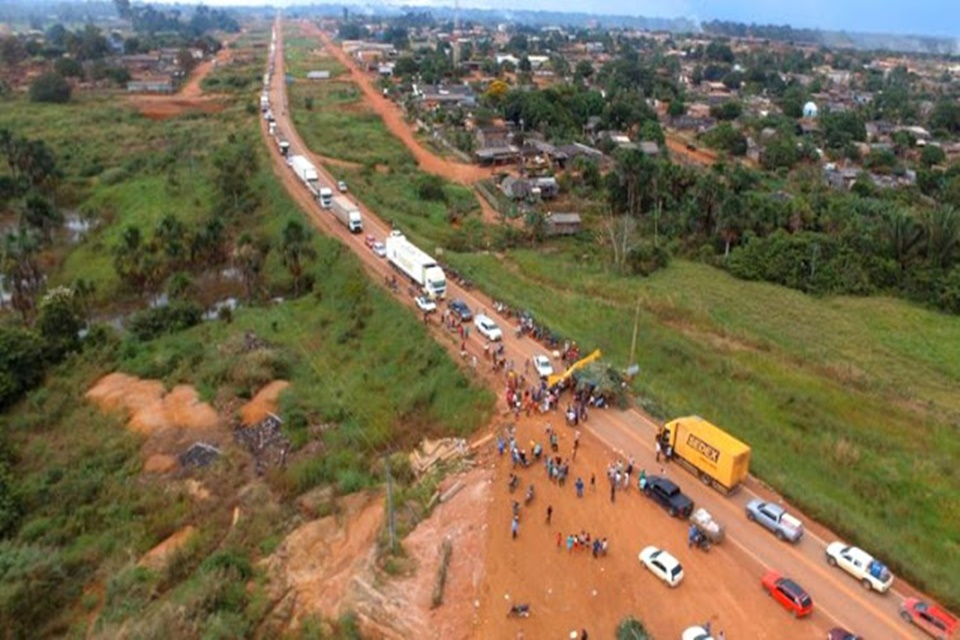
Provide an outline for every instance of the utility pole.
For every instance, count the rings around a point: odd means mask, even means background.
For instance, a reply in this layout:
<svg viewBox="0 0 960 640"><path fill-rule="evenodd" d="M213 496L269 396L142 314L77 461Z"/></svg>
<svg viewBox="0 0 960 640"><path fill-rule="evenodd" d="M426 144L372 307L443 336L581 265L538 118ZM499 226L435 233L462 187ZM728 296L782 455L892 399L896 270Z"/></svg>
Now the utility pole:
<svg viewBox="0 0 960 640"><path fill-rule="evenodd" d="M638 333L639 317L641 305L641 297L638 292L638 296L635 315L635 321L633 331L630 353L630 360L627 367L632 367L636 365L635 355L635 351Z"/></svg>
<svg viewBox="0 0 960 640"><path fill-rule="evenodd" d="M387 482L387 495L388 527L391 553L394 553L396 549L395 530L395 522L392 496L393 490L392 476L390 470L389 453L384 457Z"/></svg>

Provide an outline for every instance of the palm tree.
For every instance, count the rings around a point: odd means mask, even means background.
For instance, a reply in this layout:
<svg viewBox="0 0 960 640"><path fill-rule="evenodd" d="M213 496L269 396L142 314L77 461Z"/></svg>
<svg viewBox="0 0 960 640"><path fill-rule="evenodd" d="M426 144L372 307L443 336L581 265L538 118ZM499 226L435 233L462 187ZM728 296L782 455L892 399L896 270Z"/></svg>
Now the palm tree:
<svg viewBox="0 0 960 640"><path fill-rule="evenodd" d="M186 257L187 250L186 245L187 232L184 223L174 214L167 214L160 221L155 229L154 236L170 263L170 270L175 271L181 266Z"/></svg>
<svg viewBox="0 0 960 640"><path fill-rule="evenodd" d="M214 217L207 221L204 225L193 237L190 244L190 261L196 266L210 266L221 263L225 260L224 241L224 226L220 218Z"/></svg>
<svg viewBox="0 0 960 640"><path fill-rule="evenodd" d="M234 261L244 283L248 299L253 299L259 285L262 271L270 246L266 241L257 241L250 235L245 233L237 239L234 251Z"/></svg>
<svg viewBox="0 0 960 640"><path fill-rule="evenodd" d="M28 322L36 309L36 300L44 282L44 276L36 259L40 249L40 242L36 233L27 228L20 228L5 235L0 253L0 271L11 296L11 306L20 313L24 323Z"/></svg>
<svg viewBox="0 0 960 640"><path fill-rule="evenodd" d="M924 235L924 230L917 222L913 215L898 209L894 209L883 214L882 236L889 252L897 262L901 271L905 270L909 262L915 257Z"/></svg>
<svg viewBox="0 0 960 640"><path fill-rule="evenodd" d="M42 239L47 243L51 240L54 228L64 220L60 212L51 201L35 193L32 193L25 198L21 212L21 225L31 227L40 233Z"/></svg>
<svg viewBox="0 0 960 640"><path fill-rule="evenodd" d="M316 251L312 244L312 237L308 229L298 220L294 219L289 221L282 231L281 254L282 264L287 268L293 278L294 290L294 297L299 296L305 268L305 261L316 259Z"/></svg>
<svg viewBox="0 0 960 640"><path fill-rule="evenodd" d="M955 261L960 249L960 212L950 206L941 206L927 213L924 218L925 236L926 244L925 249L928 260L933 264L943 269L948 269Z"/></svg>
<svg viewBox="0 0 960 640"><path fill-rule="evenodd" d="M119 277L128 285L135 288L142 285L142 256L145 249L142 234L139 227L131 225L124 229L119 243L113 249L115 270Z"/></svg>

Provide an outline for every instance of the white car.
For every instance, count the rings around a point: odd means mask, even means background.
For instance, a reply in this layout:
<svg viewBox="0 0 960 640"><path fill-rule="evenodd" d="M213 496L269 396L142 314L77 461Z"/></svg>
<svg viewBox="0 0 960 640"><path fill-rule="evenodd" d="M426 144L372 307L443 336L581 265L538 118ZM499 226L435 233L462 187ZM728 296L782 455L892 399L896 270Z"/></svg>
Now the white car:
<svg viewBox="0 0 960 640"><path fill-rule="evenodd" d="M436 303L428 297L424 296L419 296L415 298L416 304L419 309L425 313L432 313L436 311L437 307Z"/></svg>
<svg viewBox="0 0 960 640"><path fill-rule="evenodd" d="M532 356L532 362L534 367L540 378L546 378L553 375L554 371L550 360L546 355L540 354Z"/></svg>
<svg viewBox="0 0 960 640"><path fill-rule="evenodd" d="M382 258L386 258L386 248L384 243L380 242L375 242L372 246L372 251L378 256Z"/></svg>
<svg viewBox="0 0 960 640"><path fill-rule="evenodd" d="M681 638L681 640L713 640L713 637L701 626L693 626L683 631Z"/></svg>
<svg viewBox="0 0 960 640"><path fill-rule="evenodd" d="M639 554L639 559L642 564L657 577L665 582L671 587L676 587L682 580L684 575L682 567L677 559L665 550L662 550L654 546L646 546Z"/></svg>
<svg viewBox="0 0 960 640"><path fill-rule="evenodd" d="M493 320L485 315L480 314L474 317L474 323L479 333L491 341L500 341L502 338L502 334L501 330Z"/></svg>
<svg viewBox="0 0 960 640"><path fill-rule="evenodd" d="M859 580L866 589L884 593L888 591L893 583L894 577L887 567L861 549L837 541L828 545L826 549L826 561L832 566L841 568Z"/></svg>
<svg viewBox="0 0 960 640"><path fill-rule="evenodd" d="M338 191L342 193L346 193L348 190L347 184L343 181L342 180L337 182Z"/></svg>

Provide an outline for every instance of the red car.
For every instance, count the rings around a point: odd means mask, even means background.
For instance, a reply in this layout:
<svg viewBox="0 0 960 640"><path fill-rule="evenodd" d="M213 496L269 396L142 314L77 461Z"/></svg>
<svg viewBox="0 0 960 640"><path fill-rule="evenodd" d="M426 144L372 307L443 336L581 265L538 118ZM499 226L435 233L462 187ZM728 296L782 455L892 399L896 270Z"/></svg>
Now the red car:
<svg viewBox="0 0 960 640"><path fill-rule="evenodd" d="M372 250L377 241L375 237L371 234L367 234L365 237L365 245Z"/></svg>
<svg viewBox="0 0 960 640"><path fill-rule="evenodd" d="M792 580L784 577L774 571L768 571L762 579L762 587L787 610L793 613L794 617L798 618L810 615L813 610L812 598L805 590Z"/></svg>
<svg viewBox="0 0 960 640"><path fill-rule="evenodd" d="M901 603L900 614L904 620L915 625L932 637L938 640L952 640L960 637L960 621L939 607L919 600L915 598L907 598Z"/></svg>

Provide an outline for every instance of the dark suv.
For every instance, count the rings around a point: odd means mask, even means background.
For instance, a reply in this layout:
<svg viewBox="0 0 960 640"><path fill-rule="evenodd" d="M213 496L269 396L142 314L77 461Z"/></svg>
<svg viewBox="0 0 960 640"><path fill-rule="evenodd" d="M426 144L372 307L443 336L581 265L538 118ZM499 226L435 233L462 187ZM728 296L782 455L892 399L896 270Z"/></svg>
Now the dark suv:
<svg viewBox="0 0 960 640"><path fill-rule="evenodd" d="M471 311L467 305L463 300L457 299L452 301L448 305L451 311L459 317L461 321L466 322L472 320L473 316Z"/></svg>
<svg viewBox="0 0 960 640"><path fill-rule="evenodd" d="M681 492L678 486L668 479L660 476L648 476L644 489L644 494L661 504L672 517L689 517L693 509L693 502Z"/></svg>

